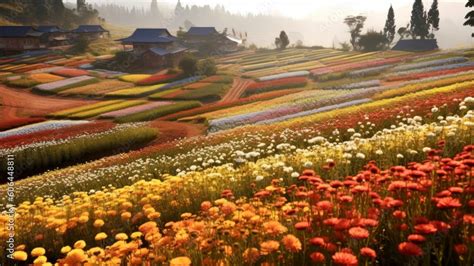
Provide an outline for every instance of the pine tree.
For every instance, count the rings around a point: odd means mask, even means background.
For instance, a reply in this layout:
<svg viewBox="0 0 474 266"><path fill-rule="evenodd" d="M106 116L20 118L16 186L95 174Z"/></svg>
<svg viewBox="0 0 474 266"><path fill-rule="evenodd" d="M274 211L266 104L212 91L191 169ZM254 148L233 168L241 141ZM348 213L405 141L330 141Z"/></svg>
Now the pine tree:
<svg viewBox="0 0 474 266"><path fill-rule="evenodd" d="M387 18L384 29L384 35L387 41L387 44L390 45L395 37L396 32L395 17L394 11L392 6L390 6L388 13Z"/></svg>
<svg viewBox="0 0 474 266"><path fill-rule="evenodd" d="M469 26L474 27L474 10L472 10L466 14L465 18L466 20L464 24L465 26ZM474 0L469 0L466 5L466 7L474 8ZM473 32L472 37L474 37L474 33Z"/></svg>
<svg viewBox="0 0 474 266"><path fill-rule="evenodd" d="M150 7L150 14L153 16L155 16L159 14L158 9L158 7L157 0L152 0Z"/></svg>
<svg viewBox="0 0 474 266"><path fill-rule="evenodd" d="M439 29L439 21L440 21L438 5L438 0L434 0L430 9L428 13L428 22L431 26L432 30L434 30L438 31Z"/></svg>
<svg viewBox="0 0 474 266"><path fill-rule="evenodd" d="M290 42L288 37L285 31L281 31L279 38L280 40L280 48L284 49L288 46Z"/></svg>
<svg viewBox="0 0 474 266"><path fill-rule="evenodd" d="M427 15L425 11L424 12L424 8L422 0L415 0L414 4L413 5L411 16L410 29L413 34L413 38L420 37L421 39L425 39L428 36L429 32L429 25L427 21Z"/></svg>
<svg viewBox="0 0 474 266"><path fill-rule="evenodd" d="M184 9L180 1L181 0L178 0L177 4L175 8L175 11L174 12L176 17L180 17L183 14L184 10Z"/></svg>

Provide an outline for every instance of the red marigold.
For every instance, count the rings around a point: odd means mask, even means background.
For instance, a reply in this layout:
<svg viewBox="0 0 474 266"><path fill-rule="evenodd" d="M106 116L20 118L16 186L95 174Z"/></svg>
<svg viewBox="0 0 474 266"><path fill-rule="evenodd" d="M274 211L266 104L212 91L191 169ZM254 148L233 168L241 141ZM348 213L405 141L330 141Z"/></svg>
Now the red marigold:
<svg viewBox="0 0 474 266"><path fill-rule="evenodd" d="M351 254L344 252L337 252L332 256L332 260L333 258L335 264L348 266L351 265L358 265L358 262L357 257Z"/></svg>
<svg viewBox="0 0 474 266"><path fill-rule="evenodd" d="M399 252L405 255L414 256L421 256L423 253L422 249L418 246L415 244L408 242L403 242L399 244L398 247Z"/></svg>
<svg viewBox="0 0 474 266"><path fill-rule="evenodd" d="M349 234L352 238L359 239L364 239L368 237L369 235L369 231L361 227L354 227L349 229Z"/></svg>
<svg viewBox="0 0 474 266"><path fill-rule="evenodd" d="M459 199L454 198L450 197L446 197L444 198L438 199L436 206L441 209L453 208L457 208L462 206L459 200Z"/></svg>
<svg viewBox="0 0 474 266"><path fill-rule="evenodd" d="M288 251L293 252L297 252L301 251L302 247L302 245L299 239L293 235L291 234L289 234L284 237L283 236L282 242L284 246Z"/></svg>
<svg viewBox="0 0 474 266"><path fill-rule="evenodd" d="M369 257L373 259L377 256L375 251L372 249L368 247L363 247L362 249L361 247L360 253L362 256Z"/></svg>
<svg viewBox="0 0 474 266"><path fill-rule="evenodd" d="M392 215L395 217L399 219L404 219L406 217L406 213L403 211L397 210L395 211L394 211Z"/></svg>
<svg viewBox="0 0 474 266"><path fill-rule="evenodd" d="M314 237L309 240L310 244L318 246L324 246L325 244L325 240L321 237Z"/></svg>
<svg viewBox="0 0 474 266"><path fill-rule="evenodd" d="M317 263L322 262L326 261L325 260L325 258L324 254L323 254L319 252L314 252L310 254L310 257L312 261Z"/></svg>
<svg viewBox="0 0 474 266"><path fill-rule="evenodd" d="M432 224L419 224L415 226L414 225L414 229L418 232L422 234L429 234L436 233L437 231L436 227Z"/></svg>
<svg viewBox="0 0 474 266"><path fill-rule="evenodd" d="M426 241L426 238L424 236L417 234L412 234L408 236L408 240L411 242L413 242L420 243Z"/></svg>
<svg viewBox="0 0 474 266"><path fill-rule="evenodd" d="M321 201L317 203L317 207L323 210L329 210L333 208L333 204L329 201Z"/></svg>
<svg viewBox="0 0 474 266"><path fill-rule="evenodd" d="M301 222L299 222L295 224L295 229L300 230L305 230L309 228L310 227L310 223L305 221Z"/></svg>
<svg viewBox="0 0 474 266"><path fill-rule="evenodd" d="M467 253L468 251L468 247L464 244L456 244L454 247L455 252L459 255L463 255Z"/></svg>

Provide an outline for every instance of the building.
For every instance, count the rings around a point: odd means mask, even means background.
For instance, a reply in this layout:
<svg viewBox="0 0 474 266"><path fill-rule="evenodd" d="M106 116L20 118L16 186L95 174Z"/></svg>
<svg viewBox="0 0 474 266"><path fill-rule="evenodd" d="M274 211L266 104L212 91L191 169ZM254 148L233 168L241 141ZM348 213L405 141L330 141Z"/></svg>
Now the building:
<svg viewBox="0 0 474 266"><path fill-rule="evenodd" d="M67 35L69 33L66 31L57 26L53 25L45 26L44 24L43 26L39 26L37 27L37 31L42 32L41 41L43 43L48 47L56 47L69 45L69 39Z"/></svg>
<svg viewBox="0 0 474 266"><path fill-rule="evenodd" d="M230 36L224 33L220 33L213 27L191 27L188 31L184 36L184 41L185 45L198 51L202 53L224 53L237 51L239 45L243 43L240 39Z"/></svg>
<svg viewBox="0 0 474 266"><path fill-rule="evenodd" d="M35 50L47 48L47 45L42 41L42 37L44 33L39 31L35 28L31 26L0 26L0 51L4 54L8 54L20 52L30 50Z"/></svg>
<svg viewBox="0 0 474 266"><path fill-rule="evenodd" d="M110 32L102 27L101 25L80 25L79 27L71 31L71 33L72 37L76 39L79 38L85 38L89 40L94 40L106 37L106 36L110 36Z"/></svg>
<svg viewBox="0 0 474 266"><path fill-rule="evenodd" d="M393 50L404 51L415 52L430 51L439 49L436 39L402 39L404 40L399 40L396 45L391 49Z"/></svg>
<svg viewBox="0 0 474 266"><path fill-rule="evenodd" d="M135 30L131 36L119 40L124 46L124 50L132 52L138 57L140 57L144 65L150 67L169 67L176 66L186 51L188 49L178 44L176 37L170 34L169 30L162 28L140 28Z"/></svg>

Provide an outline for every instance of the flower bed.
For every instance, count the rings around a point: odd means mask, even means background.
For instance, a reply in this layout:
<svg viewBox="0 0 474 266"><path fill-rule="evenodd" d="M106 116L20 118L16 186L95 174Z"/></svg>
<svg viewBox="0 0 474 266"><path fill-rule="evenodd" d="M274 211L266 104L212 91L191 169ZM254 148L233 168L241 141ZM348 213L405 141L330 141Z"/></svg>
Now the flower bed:
<svg viewBox="0 0 474 266"><path fill-rule="evenodd" d="M161 83L164 83L173 81L179 78L182 75L179 73L175 73L177 74L163 74L153 75L147 78L137 81L136 84L140 86L153 85Z"/></svg>
<svg viewBox="0 0 474 266"><path fill-rule="evenodd" d="M85 70L79 69L67 68L64 68L50 72L53 74L66 77L77 77L82 76L89 75L89 72Z"/></svg>
<svg viewBox="0 0 474 266"><path fill-rule="evenodd" d="M257 80L262 81L268 81L286 78L297 77L305 77L309 75L309 72L307 71L298 71L294 72L289 72L280 74L272 75L261 77Z"/></svg>
<svg viewBox="0 0 474 266"><path fill-rule="evenodd" d="M125 101L103 106L97 108L86 110L87 111L78 112L68 115L68 117L75 119L82 119L94 117L102 114L105 113L123 109L147 103L147 101L143 100L127 100Z"/></svg>
<svg viewBox="0 0 474 266"><path fill-rule="evenodd" d="M435 60L432 60L423 62L408 64L401 65L393 68L394 71L404 71L418 69L437 66L448 65L462 63L467 62L469 59L465 57L453 57L449 58Z"/></svg>
<svg viewBox="0 0 474 266"><path fill-rule="evenodd" d="M248 86L245 92L245 94L249 95L264 92L281 89L292 88L296 88L303 87L307 85L307 77L289 77L291 78L273 79L254 83Z"/></svg>
<svg viewBox="0 0 474 266"><path fill-rule="evenodd" d="M151 77L153 75L145 74L130 74L128 75L124 75L119 77L119 80L127 82L136 83L137 83L140 81Z"/></svg>
<svg viewBox="0 0 474 266"><path fill-rule="evenodd" d="M333 86L325 87L324 89L340 90L340 89L344 90L361 89L366 88L377 87L381 85L381 84L380 80L367 80L369 81L364 81L353 83L346 84L337 86Z"/></svg>
<svg viewBox="0 0 474 266"><path fill-rule="evenodd" d="M56 121L47 121L33 124L13 129L1 132L0 133L0 138L3 138L13 136L23 135L50 129L57 129L71 126L81 124L87 123L90 121L81 121L63 120L60 120Z"/></svg>
<svg viewBox="0 0 474 266"><path fill-rule="evenodd" d="M124 116L118 118L114 121L121 123L137 122L142 121L146 121L153 120L162 116L189 109L201 106L200 102L194 101L188 101L186 102L178 102L170 105L160 106L160 107L145 111Z"/></svg>
<svg viewBox="0 0 474 266"><path fill-rule="evenodd" d="M70 78L63 80L53 82L39 85L33 88L35 89L35 90L43 92L55 93L72 88L76 87L83 86L94 83L97 83L99 80L93 77L87 76L80 76L78 77Z"/></svg>
<svg viewBox="0 0 474 266"><path fill-rule="evenodd" d="M106 96L123 97L141 97L149 95L154 93L158 91L162 88L168 84L156 84L158 85L144 86L140 86L129 88L124 89L107 93L105 94Z"/></svg>
<svg viewBox="0 0 474 266"><path fill-rule="evenodd" d="M130 115L137 113L146 111L157 108L158 107L165 106L173 104L173 102L153 102L137 106L131 107L116 111L114 111L106 113L100 115L101 118L115 118L122 117Z"/></svg>
<svg viewBox="0 0 474 266"><path fill-rule="evenodd" d="M97 83L87 85L73 88L65 90L59 92L59 94L72 95L103 95L115 91L130 88L134 86L134 85L130 83L111 79L113 80L104 80Z"/></svg>
<svg viewBox="0 0 474 266"><path fill-rule="evenodd" d="M231 83L233 82L233 78L232 76L220 75L213 75L215 76L211 76L203 79L199 82L208 83Z"/></svg>
<svg viewBox="0 0 474 266"><path fill-rule="evenodd" d="M407 74L403 75L398 75L390 76L385 78L386 81L397 81L414 80L433 77L437 77L439 76L453 74L466 72L472 70L474 70L474 66L464 66L466 67L461 67L452 69L448 69L432 71L428 71L420 73Z"/></svg>

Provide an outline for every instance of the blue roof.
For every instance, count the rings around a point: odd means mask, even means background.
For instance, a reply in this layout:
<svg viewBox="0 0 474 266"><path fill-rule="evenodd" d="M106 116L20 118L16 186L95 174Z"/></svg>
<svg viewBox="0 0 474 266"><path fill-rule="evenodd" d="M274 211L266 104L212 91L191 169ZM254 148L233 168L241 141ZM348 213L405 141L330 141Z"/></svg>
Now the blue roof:
<svg viewBox="0 0 474 266"><path fill-rule="evenodd" d="M0 37L33 37L41 35L41 33L35 30L35 28L31 26L0 26Z"/></svg>
<svg viewBox="0 0 474 266"><path fill-rule="evenodd" d="M38 26L37 29L40 32L50 33L61 32L66 32L66 31L57 26L53 25L40 25L42 26Z"/></svg>
<svg viewBox="0 0 474 266"><path fill-rule="evenodd" d="M132 35L126 38L121 39L117 40L125 44L132 43L169 43L175 41L176 37L172 36L167 29L163 28L140 28L136 29Z"/></svg>
<svg viewBox="0 0 474 266"><path fill-rule="evenodd" d="M163 56L171 54L175 54L187 50L187 48L181 47L177 47L169 49L160 48L154 47L156 48L151 48L148 50L155 54L161 56Z"/></svg>
<svg viewBox="0 0 474 266"><path fill-rule="evenodd" d="M406 51L429 51L439 49L436 39L408 39L406 40L402 40L398 41L396 45L391 49L393 50Z"/></svg>
<svg viewBox="0 0 474 266"><path fill-rule="evenodd" d="M80 25L78 28L73 30L72 32L77 33L95 33L108 32L108 31L104 29L101 25Z"/></svg>
<svg viewBox="0 0 474 266"><path fill-rule="evenodd" d="M188 30L187 35L198 36L207 36L212 35L219 34L215 28L216 27L192 27Z"/></svg>

